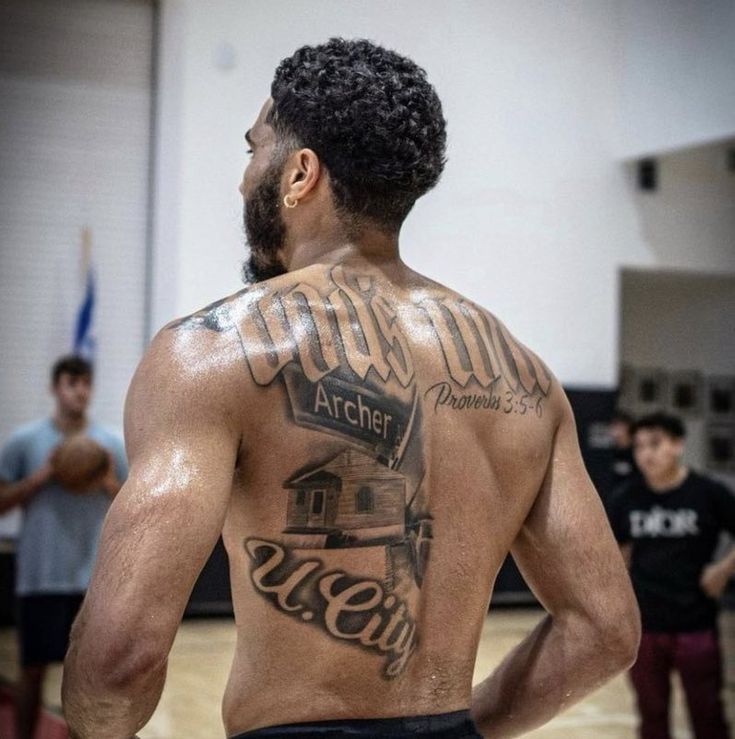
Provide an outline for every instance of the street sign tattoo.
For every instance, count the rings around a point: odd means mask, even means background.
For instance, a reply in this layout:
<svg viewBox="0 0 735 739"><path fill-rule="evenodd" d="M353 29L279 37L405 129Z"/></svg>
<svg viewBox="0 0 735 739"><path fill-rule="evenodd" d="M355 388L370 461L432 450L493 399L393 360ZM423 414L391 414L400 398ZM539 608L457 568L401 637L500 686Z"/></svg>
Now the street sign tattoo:
<svg viewBox="0 0 735 739"><path fill-rule="evenodd" d="M279 378L285 389L294 423L345 440L345 447L338 455L306 464L284 481L284 540L277 542L251 538L244 544L252 562L251 578L254 588L283 613L323 629L331 637L384 655L383 676L391 679L402 672L419 639L414 616L431 541L431 518L420 490L423 463L420 439L420 409L410 348L389 302L377 291L373 276L347 273L342 266L332 268L324 290L303 281L289 289L250 302L248 333L242 340L253 381L265 387Z"/></svg>

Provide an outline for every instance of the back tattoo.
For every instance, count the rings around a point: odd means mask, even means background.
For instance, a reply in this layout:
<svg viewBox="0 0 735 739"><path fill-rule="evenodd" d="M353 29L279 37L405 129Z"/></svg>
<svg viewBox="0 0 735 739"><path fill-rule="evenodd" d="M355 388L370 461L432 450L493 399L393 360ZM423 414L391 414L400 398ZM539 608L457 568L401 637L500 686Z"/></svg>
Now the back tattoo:
<svg viewBox="0 0 735 739"><path fill-rule="evenodd" d="M200 328L237 332L253 381L264 388L279 382L291 413L290 422L343 440L342 451L295 467L282 483L283 528L277 541L255 537L244 540L253 588L279 611L338 640L384 656L382 676L393 679L403 671L419 640L416 620L422 584L429 564L433 530L428 495L422 484L425 472L422 432L424 402L430 414L459 410L485 410L541 416L552 378L541 362L513 340L504 327L472 304L458 298L424 299L417 308L436 335L447 377L420 393L410 344L397 319L397 308L380 293L375 276L349 272L342 266L334 266L318 286L305 281L280 289L257 285L169 326L176 329Z"/></svg>

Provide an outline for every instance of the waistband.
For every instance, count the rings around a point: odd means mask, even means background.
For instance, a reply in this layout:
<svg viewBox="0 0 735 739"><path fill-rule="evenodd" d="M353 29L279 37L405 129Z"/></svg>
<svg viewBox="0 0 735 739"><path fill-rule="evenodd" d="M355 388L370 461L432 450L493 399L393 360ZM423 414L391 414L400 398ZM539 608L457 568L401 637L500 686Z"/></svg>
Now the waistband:
<svg viewBox="0 0 735 739"><path fill-rule="evenodd" d="M262 737L288 737L292 739L310 739L314 737L389 737L393 739L410 739L414 737L432 737L436 739L482 739L472 722L468 709L448 713L418 716L374 719L349 719L307 722L267 727L235 735L229 739L246 739Z"/></svg>

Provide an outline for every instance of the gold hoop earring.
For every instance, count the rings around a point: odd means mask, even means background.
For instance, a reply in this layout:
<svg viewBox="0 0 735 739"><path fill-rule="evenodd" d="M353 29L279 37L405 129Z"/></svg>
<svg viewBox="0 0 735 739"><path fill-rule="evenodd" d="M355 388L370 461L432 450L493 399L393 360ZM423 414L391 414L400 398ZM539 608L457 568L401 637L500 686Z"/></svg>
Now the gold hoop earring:
<svg viewBox="0 0 735 739"><path fill-rule="evenodd" d="M298 201L294 200L292 196L288 194L286 194L283 199L283 203L286 208L294 208L298 205Z"/></svg>

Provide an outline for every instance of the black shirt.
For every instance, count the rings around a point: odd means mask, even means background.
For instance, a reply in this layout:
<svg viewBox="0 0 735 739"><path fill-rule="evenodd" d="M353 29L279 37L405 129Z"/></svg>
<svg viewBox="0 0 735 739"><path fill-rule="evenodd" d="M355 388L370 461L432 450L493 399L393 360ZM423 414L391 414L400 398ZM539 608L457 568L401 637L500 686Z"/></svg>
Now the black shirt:
<svg viewBox="0 0 735 739"><path fill-rule="evenodd" d="M704 630L715 627L718 603L702 591L699 582L704 567L711 562L722 531L735 532L735 497L720 483L691 471L679 486L665 492L653 492L642 478L633 479L614 496L609 509L611 523L616 537L620 543L632 543L631 577L641 611L644 631L677 632Z"/></svg>
<svg viewBox="0 0 735 739"><path fill-rule="evenodd" d="M632 447L616 447L613 451L613 460L611 472L612 480L610 489L615 490L625 483L632 479L633 475L637 476L640 474L635 463L633 454Z"/></svg>

